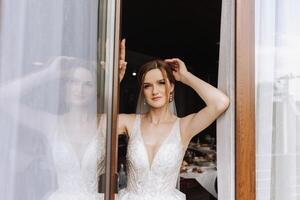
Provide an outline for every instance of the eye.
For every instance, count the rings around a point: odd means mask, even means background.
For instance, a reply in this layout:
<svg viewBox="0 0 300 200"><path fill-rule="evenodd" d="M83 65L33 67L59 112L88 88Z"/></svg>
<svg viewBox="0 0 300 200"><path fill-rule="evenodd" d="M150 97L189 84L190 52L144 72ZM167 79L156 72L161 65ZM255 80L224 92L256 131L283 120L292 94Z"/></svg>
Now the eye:
<svg viewBox="0 0 300 200"><path fill-rule="evenodd" d="M165 84L165 80L161 80L160 79L159 84L163 84L164 85Z"/></svg>
<svg viewBox="0 0 300 200"><path fill-rule="evenodd" d="M150 87L150 85L146 84L144 84L143 88L144 86L144 90L145 89Z"/></svg>

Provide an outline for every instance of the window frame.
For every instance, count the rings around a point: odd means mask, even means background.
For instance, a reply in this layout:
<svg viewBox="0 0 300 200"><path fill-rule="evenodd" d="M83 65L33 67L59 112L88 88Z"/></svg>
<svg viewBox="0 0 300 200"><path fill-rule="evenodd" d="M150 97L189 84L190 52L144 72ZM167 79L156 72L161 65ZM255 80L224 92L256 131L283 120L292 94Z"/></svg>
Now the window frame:
<svg viewBox="0 0 300 200"><path fill-rule="evenodd" d="M235 6L235 93L235 178L235 200L255 200L256 196L256 178L255 174L256 170L255 133L255 39L254 25L255 20L254 11L254 0L234 0ZM111 129L111 133L107 141L107 148L108 152L107 157L107 174L106 178L107 188L105 200L115 200L116 185L117 177L116 178L117 155L117 128L119 89L118 70L113 70L113 86L112 105L111 109L112 113L111 120L108 125ZM114 60L113 65L118 67L120 32L121 14L121 0L115 0L115 19L114 50Z"/></svg>

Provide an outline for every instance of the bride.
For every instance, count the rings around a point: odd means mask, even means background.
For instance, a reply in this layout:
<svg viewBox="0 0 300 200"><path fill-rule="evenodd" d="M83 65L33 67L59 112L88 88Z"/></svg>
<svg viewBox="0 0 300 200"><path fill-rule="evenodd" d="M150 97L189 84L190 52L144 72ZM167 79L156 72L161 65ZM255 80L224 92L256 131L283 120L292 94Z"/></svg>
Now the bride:
<svg viewBox="0 0 300 200"><path fill-rule="evenodd" d="M229 105L229 101L228 97L216 88L198 78L188 71L183 61L177 58L162 60L153 60L143 65L140 70L138 78L141 87L138 108L140 114L120 114L118 124L118 134L126 133L129 137L127 153L127 171L128 177L127 187L119 192L119 200L182 200L186 199L185 195L179 191L175 189L182 160L190 140L213 122L226 110ZM171 108L174 106L174 87L177 80L193 88L197 93L206 103L206 107L196 113L191 114L181 118L177 117ZM122 80L126 66L120 66L121 73L120 78Z"/></svg>
<svg viewBox="0 0 300 200"><path fill-rule="evenodd" d="M104 199L102 193L98 193L98 181L100 175L104 173L106 121L104 114L97 114L97 67L90 62L87 62L77 58L69 57L57 57L48 64L41 70L1 86L0 89L0 111L5 113L11 117L19 124L37 133L41 133L47 140L51 150L54 168L47 174L54 174L55 178L55 188L47 193L42 199L53 200L95 200ZM19 101L19 93L22 96L32 96L33 91L39 91L37 98L42 98L41 94L51 94L51 91L45 89L45 85L53 82L57 89L64 89L61 92L64 100L56 105L58 112L48 112L37 106L29 106L23 101ZM58 97L59 92L55 91L49 98L51 98L51 102L55 102ZM18 108L20 112L11 112L11 108ZM20 135L26 132L21 130ZM46 178L43 182L49 182Z"/></svg>

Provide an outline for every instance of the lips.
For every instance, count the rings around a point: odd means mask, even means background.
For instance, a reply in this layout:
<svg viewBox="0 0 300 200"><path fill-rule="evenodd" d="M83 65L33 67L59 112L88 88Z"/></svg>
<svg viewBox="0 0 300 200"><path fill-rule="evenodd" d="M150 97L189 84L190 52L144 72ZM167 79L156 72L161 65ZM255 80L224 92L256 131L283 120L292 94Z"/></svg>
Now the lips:
<svg viewBox="0 0 300 200"><path fill-rule="evenodd" d="M159 100L163 97L157 96L159 97L153 97L152 100L155 101Z"/></svg>

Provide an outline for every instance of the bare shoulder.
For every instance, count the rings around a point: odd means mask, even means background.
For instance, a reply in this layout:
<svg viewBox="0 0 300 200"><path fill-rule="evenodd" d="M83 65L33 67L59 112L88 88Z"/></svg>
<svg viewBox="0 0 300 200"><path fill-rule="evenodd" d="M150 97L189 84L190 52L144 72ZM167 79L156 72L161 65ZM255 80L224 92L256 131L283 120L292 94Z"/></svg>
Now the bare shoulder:
<svg viewBox="0 0 300 200"><path fill-rule="evenodd" d="M130 136L131 131L133 127L135 119L136 119L136 114L119 114L118 123L118 127L119 131L117 132L120 134L128 134Z"/></svg>
<svg viewBox="0 0 300 200"><path fill-rule="evenodd" d="M119 114L119 121L122 122L129 123L134 121L136 117L137 114Z"/></svg>

